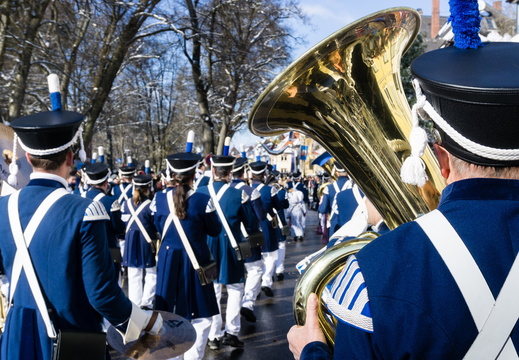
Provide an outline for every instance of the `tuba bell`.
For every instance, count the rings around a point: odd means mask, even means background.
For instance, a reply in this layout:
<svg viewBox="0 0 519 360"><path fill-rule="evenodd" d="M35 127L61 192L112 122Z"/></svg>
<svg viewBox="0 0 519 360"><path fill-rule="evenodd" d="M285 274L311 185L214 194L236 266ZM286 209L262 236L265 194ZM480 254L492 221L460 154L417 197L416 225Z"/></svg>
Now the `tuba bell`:
<svg viewBox="0 0 519 360"><path fill-rule="evenodd" d="M412 44L420 28L420 15L412 8L391 8L365 17L343 28L322 41L304 54L279 75L258 98L249 116L248 125L252 133L259 136L270 136L293 130L306 134L321 144L332 156L343 164L351 177L358 185L380 213L388 226L392 229L436 208L441 191L445 185L436 159L430 148L426 149L422 158L425 164L428 177L427 183L421 188L403 183L400 177L400 166L410 153L409 136L411 128L411 112L403 90L400 75L400 64L402 55ZM294 293L294 310L297 324L304 325L306 300L312 291L322 298L318 319L332 347L334 338L333 319L325 313L322 295L326 283L342 270L346 257L358 251L376 236L369 234L327 250L317 259L312 262L299 280Z"/></svg>

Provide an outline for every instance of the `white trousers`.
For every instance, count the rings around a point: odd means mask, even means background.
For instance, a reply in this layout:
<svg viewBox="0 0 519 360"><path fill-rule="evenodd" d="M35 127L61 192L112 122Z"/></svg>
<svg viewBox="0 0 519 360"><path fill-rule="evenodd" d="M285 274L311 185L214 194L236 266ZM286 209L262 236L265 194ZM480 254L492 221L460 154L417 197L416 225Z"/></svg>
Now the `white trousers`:
<svg viewBox="0 0 519 360"><path fill-rule="evenodd" d="M244 290L244 294L242 302L242 306L251 310L254 310L254 304L257 297L261 289L261 280L263 273L263 260L259 260L249 263L245 263L245 267L247 274Z"/></svg>
<svg viewBox="0 0 519 360"><path fill-rule="evenodd" d="M196 332L196 337L195 344L184 354L169 360L199 360L203 359L205 352L212 320L212 318L198 318L190 321Z"/></svg>
<svg viewBox="0 0 519 360"><path fill-rule="evenodd" d="M139 306L146 306L152 308L156 290L156 284L157 272L156 267L144 268L140 268L128 267L128 297L133 303Z"/></svg>
<svg viewBox="0 0 519 360"><path fill-rule="evenodd" d="M225 332L232 335L238 335L241 327L241 323L240 312L242 299L244 291L244 283L235 283L233 284L225 284L227 290L228 296L226 311L226 315ZM215 293L220 313L213 316L211 327L208 338L212 340L216 338L219 339L223 336L223 331L222 327L223 321L221 310L222 284L214 282Z"/></svg>
<svg viewBox="0 0 519 360"><path fill-rule="evenodd" d="M263 252L262 255L264 266L263 271L262 282L261 286L263 286L271 288L273 283L273 277L276 265L276 262L278 258L278 250L270 252Z"/></svg>
<svg viewBox="0 0 519 360"><path fill-rule="evenodd" d="M275 273L278 274L283 273L285 269L284 267L286 248L286 241L280 241L278 244L279 247L278 252L278 258L276 261Z"/></svg>

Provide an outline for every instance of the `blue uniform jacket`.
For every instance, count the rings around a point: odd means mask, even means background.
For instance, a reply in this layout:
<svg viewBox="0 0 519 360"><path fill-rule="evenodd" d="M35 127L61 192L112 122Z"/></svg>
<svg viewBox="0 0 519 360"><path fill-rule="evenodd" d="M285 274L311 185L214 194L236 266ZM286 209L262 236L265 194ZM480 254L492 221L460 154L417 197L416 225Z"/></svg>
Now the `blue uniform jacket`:
<svg viewBox="0 0 519 360"><path fill-rule="evenodd" d="M155 309L173 312L189 320L193 319L210 317L219 313L213 285L209 284L202 286L194 269L176 229L173 222L164 234L164 228L166 220L169 214L169 209L166 196L167 192L174 191L174 188L167 188L166 190L156 193L152 206L156 228L164 239L158 252L157 275L157 282L155 302ZM212 203L207 195L195 192L187 200L187 218L180 221L187 236L197 260L202 267L213 259L207 244L207 235L217 236L221 230L221 226Z"/></svg>
<svg viewBox="0 0 519 360"><path fill-rule="evenodd" d="M108 195L104 195L99 201L102 203L110 217L110 221L106 225L108 244L110 248L117 247L117 239L124 237L125 231L125 225L121 218L121 209L120 205L115 196ZM100 188L92 187L85 193L85 197L93 200L97 196L103 192Z"/></svg>
<svg viewBox="0 0 519 360"><path fill-rule="evenodd" d="M333 183L325 188L321 202L318 208L318 212L322 214L330 213L330 227L329 234L331 235L335 232L350 219L357 205L357 203L350 189L339 191L339 193L346 191L351 194L344 196L339 206L338 199L338 195L333 184ZM349 179L345 176L341 176L336 180L339 190L341 190ZM337 202L337 206L339 213L339 215L332 213L334 200ZM349 218L345 221L344 220L349 214ZM341 212L343 213L342 217L340 216Z"/></svg>
<svg viewBox="0 0 519 360"><path fill-rule="evenodd" d="M274 218L275 214L274 210L281 210L282 208L279 200L276 195L276 191L271 186L263 185L259 191L261 196L261 200L265 211L267 213ZM266 220L261 221L261 225L262 231L264 235L265 240L265 244L262 248L262 252L271 252L279 249L278 244L279 240L276 232L271 223L268 219L264 219ZM253 189L257 189L260 184L264 184L261 181L257 180L253 180L252 185Z"/></svg>
<svg viewBox="0 0 519 360"><path fill-rule="evenodd" d="M245 228L250 235L254 232L260 231L260 221L265 220L266 218L266 213L263 206L259 192L255 192L253 188L245 183L244 180L238 179L233 179L230 185L235 188L239 184L244 184L238 189L244 190L249 197L249 200L254 211L255 216L254 221L251 225L251 228ZM261 260L262 259L260 247L255 247L251 249L252 256L244 260L248 263Z"/></svg>
<svg viewBox="0 0 519 360"><path fill-rule="evenodd" d="M280 188L277 193L276 195L279 201L279 203L282 209L277 211L281 220L281 223L276 230L277 235L280 241L286 241L286 235L282 235L281 231L281 227L288 224L287 223L284 209L288 209L289 207L289 202L287 196L287 192L284 188Z"/></svg>
<svg viewBox="0 0 519 360"><path fill-rule="evenodd" d="M146 268L153 267L156 265L154 244L148 243L135 219L132 223L125 236L125 242L123 258L123 265L136 268ZM157 239L156 235L157 231L155 227L152 211L150 208L151 202L149 202L137 216L141 222L150 238L153 241ZM136 206L131 199L126 201L122 205L121 210L123 218L127 225L132 215L128 207L131 205L135 212L140 206L140 204Z"/></svg>
<svg viewBox="0 0 519 360"><path fill-rule="evenodd" d="M470 312L456 283L437 251L417 223L411 221L378 238L362 249L357 255L358 264L366 285L373 327L372 334L340 321L336 334L335 359L462 359L478 333ZM445 188L438 208L452 225L467 247L480 269L494 297L498 294L514 260L519 251L519 181L496 179L470 179L455 182ZM331 358L317 342L305 346L301 359L324 359ZM515 348L519 350L519 331L517 324L512 333L512 338ZM485 220L481 221L482 213Z"/></svg>
<svg viewBox="0 0 519 360"><path fill-rule="evenodd" d="M105 225L108 216L102 207L88 199L70 194L62 197L50 209L37 230L29 247L31 258L50 311L52 321L56 329L80 329L88 331L102 331L102 316L115 325L123 323L130 317L132 306L115 280L114 270L107 244ZM0 358L5 359L50 359L52 342L47 336L44 323L40 316L23 270L14 297L14 305L9 312L1 341ZM48 179L32 179L26 187L21 190L19 211L22 228L25 228L36 209L47 195L57 188L64 186L61 182ZM7 207L9 196L0 197L0 227L3 232L0 249L6 273L10 279L16 251L16 247L9 224Z"/></svg>
<svg viewBox="0 0 519 360"><path fill-rule="evenodd" d="M117 184L112 187L112 193L114 197L118 200L119 204L121 204L128 199L132 199L133 188L133 184L131 183L122 182L119 184Z"/></svg>
<svg viewBox="0 0 519 360"><path fill-rule="evenodd" d="M244 283L244 260L237 260L236 253L230 242L226 230L222 227L221 232L216 236L208 236L208 243L212 253L220 269L218 282L224 284ZM255 220L255 216L250 203L246 194L243 190L229 187L220 199L219 203L235 239L237 243L245 241L239 224L243 223L245 227L250 229ZM214 186L215 193L218 194L219 190L227 183L220 181L216 181L211 184L197 189L197 192L209 195L209 191L208 186Z"/></svg>

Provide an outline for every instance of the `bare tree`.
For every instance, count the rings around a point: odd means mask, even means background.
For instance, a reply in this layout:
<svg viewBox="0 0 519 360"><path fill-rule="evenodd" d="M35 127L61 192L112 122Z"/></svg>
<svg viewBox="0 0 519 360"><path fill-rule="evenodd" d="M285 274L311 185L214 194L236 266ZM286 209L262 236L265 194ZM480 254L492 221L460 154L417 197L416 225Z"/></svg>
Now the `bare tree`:
<svg viewBox="0 0 519 360"><path fill-rule="evenodd" d="M304 20L300 10L297 6L297 2L268 0L259 1L245 0L214 0L203 3L198 1L184 0L186 12L183 17L178 15L178 32L184 53L191 67L191 75L200 117L203 125L202 141L205 153L221 153L224 139L227 135L231 135L242 126L246 118L246 113L252 102L266 82L272 78L272 69L286 65L289 61L289 52L290 28L283 22L289 18L297 16ZM213 144L219 139L218 148Z"/></svg>

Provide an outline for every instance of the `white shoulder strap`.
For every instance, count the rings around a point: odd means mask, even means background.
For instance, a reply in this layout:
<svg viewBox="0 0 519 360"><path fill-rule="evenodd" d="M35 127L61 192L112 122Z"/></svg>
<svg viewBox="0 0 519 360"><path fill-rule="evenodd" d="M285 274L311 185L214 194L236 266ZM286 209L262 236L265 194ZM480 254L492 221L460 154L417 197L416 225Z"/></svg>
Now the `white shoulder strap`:
<svg viewBox="0 0 519 360"><path fill-rule="evenodd" d="M171 219L175 225L175 226L180 237L184 247L191 262L194 269L197 270L201 267L200 266L193 251L186 234L179 219L175 214L175 208L172 196L172 191L167 192L167 198L170 211L170 216L169 214L168 219L172 218ZM167 231L165 229L164 233Z"/></svg>
<svg viewBox="0 0 519 360"><path fill-rule="evenodd" d="M469 308L477 328L480 333L464 359L518 359L516 351L510 338L510 334L519 317L519 289L516 285L519 280L519 265L516 259L501 291L496 302L477 264L456 231L440 211L435 210L415 221L420 225L439 253L455 280ZM511 286L507 286L511 282L516 282Z"/></svg>
<svg viewBox="0 0 519 360"><path fill-rule="evenodd" d="M131 217L127 224L126 231L127 232L129 231L131 226L134 222L138 225L139 229L145 238L148 243L152 243L152 240L150 236L142 223L141 219L138 216L146 207L152 200L147 199L135 210L133 206L133 201L127 201L126 203L129 210L131 214Z"/></svg>
<svg viewBox="0 0 519 360"><path fill-rule="evenodd" d="M220 205L219 201L225 192L229 188L229 184L225 184L218 193L218 197L216 193L215 194L214 184L209 184L208 188L217 212L224 229L228 236L231 246L236 250L237 260L242 260L238 245L226 218Z"/></svg>
<svg viewBox="0 0 519 360"><path fill-rule="evenodd" d="M245 184L244 182L240 182L236 184L235 188L238 189L242 188Z"/></svg>
<svg viewBox="0 0 519 360"><path fill-rule="evenodd" d="M93 201L100 201L105 195L105 194L101 192L102 193L100 193L94 197Z"/></svg>
<svg viewBox="0 0 519 360"><path fill-rule="evenodd" d="M128 189L132 188L134 186L130 183L129 182L127 187L125 187L122 183L118 185L121 191L121 194L118 199L118 202L122 204L123 201L125 200L129 200L128 194L127 193Z"/></svg>
<svg viewBox="0 0 519 360"><path fill-rule="evenodd" d="M40 205L34 214L26 228L25 232L23 232L19 216L18 203L19 191L11 195L8 204L8 211L11 228L17 249L13 266L9 303L11 306L22 268L24 269L31 291L35 299L37 306L46 326L48 336L53 339L56 338L56 331L50 319L46 304L38 280L28 249L33 237L43 218L53 204L63 196L69 193L64 189L60 188L53 191Z"/></svg>
<svg viewBox="0 0 519 360"><path fill-rule="evenodd" d="M174 213L173 192L174 191L167 191L166 194L169 211L169 215L166 219L164 227L162 233L161 240L163 240L173 220ZM185 198L189 198L194 192L193 190L189 190Z"/></svg>

